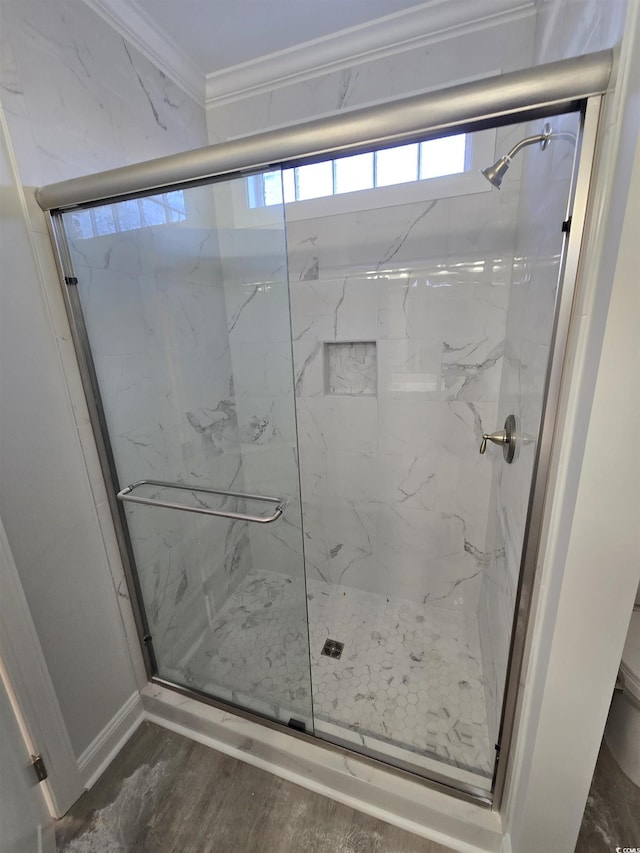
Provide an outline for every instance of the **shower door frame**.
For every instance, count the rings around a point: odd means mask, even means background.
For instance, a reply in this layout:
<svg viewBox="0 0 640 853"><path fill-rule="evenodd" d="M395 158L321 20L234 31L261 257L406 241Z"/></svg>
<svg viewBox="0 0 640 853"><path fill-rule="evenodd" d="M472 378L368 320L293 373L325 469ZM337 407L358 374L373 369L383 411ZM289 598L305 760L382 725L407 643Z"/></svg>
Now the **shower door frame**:
<svg viewBox="0 0 640 853"><path fill-rule="evenodd" d="M539 436L531 482L507 672L501 715L499 743L490 792L464 783L455 783L445 774L431 773L427 776L357 753L360 759L409 777L448 795L499 810L504 793L510 753L523 692L520 683L525 660L534 596L534 581L545 521L546 499L554 456L554 436L561 398L561 388L570 329L599 119L605 86L595 86L592 93L558 97L545 102L510 104L505 110L432 125L427 122L422 130L401 134L402 141L413 141L539 119L570 112L581 113L581 127L573 167L572 187L566 207L572 219L566 233L559 268L555 311ZM353 143L305 156L303 151L269 164L248 163L245 169L238 168L128 192L117 191L119 174L122 182L131 181L132 166L39 189L35 197L48 215L47 220L89 412L132 605L133 613L149 681L267 726L347 755L353 751L186 687L160 679L149 636L124 508L116 498L118 481L88 337L61 217L66 210L148 196L153 192L203 185L264 170L264 166L299 165L318 161L329 156L364 150L364 143ZM96 185L104 193L104 179L117 189L112 195L96 196ZM387 147L399 141L386 135L377 147ZM579 66L582 57L552 65ZM602 52L601 63L610 60L610 52ZM77 200L78 192L85 193L85 202ZM369 129L370 114L362 127ZM538 71L542 80L544 67L528 72ZM225 148L224 144L203 151ZM376 146L367 141L368 150Z"/></svg>

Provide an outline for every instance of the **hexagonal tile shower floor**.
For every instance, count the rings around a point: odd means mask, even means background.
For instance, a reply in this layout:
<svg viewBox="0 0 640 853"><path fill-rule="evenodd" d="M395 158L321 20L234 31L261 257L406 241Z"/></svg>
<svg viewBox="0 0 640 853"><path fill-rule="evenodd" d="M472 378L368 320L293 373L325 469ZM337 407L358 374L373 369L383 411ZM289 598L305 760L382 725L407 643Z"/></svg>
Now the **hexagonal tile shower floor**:
<svg viewBox="0 0 640 853"><path fill-rule="evenodd" d="M307 590L315 731L329 738L366 748L379 755L416 765L435 759L489 779L492 771L477 628L463 612L310 581ZM175 672L162 674L221 698L285 720L302 715L310 708L306 630L299 602L300 583L276 572L252 571L217 614L199 644ZM327 638L345 644L339 659L321 654Z"/></svg>

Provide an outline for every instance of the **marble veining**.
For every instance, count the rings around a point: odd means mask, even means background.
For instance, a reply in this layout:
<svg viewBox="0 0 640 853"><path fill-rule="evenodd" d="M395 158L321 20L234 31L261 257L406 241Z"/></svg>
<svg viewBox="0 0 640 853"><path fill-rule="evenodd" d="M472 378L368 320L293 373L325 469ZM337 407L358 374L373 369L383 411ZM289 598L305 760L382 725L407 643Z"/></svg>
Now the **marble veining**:
<svg viewBox="0 0 640 853"><path fill-rule="evenodd" d="M293 579L271 571L253 570L211 621L197 648L174 668L163 670L164 676L287 722L292 716L330 736L344 729L347 740L355 735L360 745L369 744L372 750L384 754L393 746L394 755L419 767L421 755L489 777L492 770L487 732L477 627L466 616L447 613L439 608L313 581L307 583L309 636L307 630L302 578ZM327 637L346 644L340 661L320 654ZM311 684L309 680L308 635L310 639Z"/></svg>
<svg viewBox="0 0 640 853"><path fill-rule="evenodd" d="M503 194L488 193L333 216L329 199L325 217L287 222L296 406L305 537L305 559L309 578L385 595L391 586L403 598L471 612L477 607L482 571L487 563L486 534L492 466L477 453L483 431L495 430L511 270L517 193L509 186ZM367 342L376 349L376 388L362 380L362 367L337 358L349 342Z"/></svg>
<svg viewBox="0 0 640 853"><path fill-rule="evenodd" d="M534 147L523 152L521 163L520 197L503 352L504 358L486 342L477 354L451 352L449 357L458 364L459 378L451 377L452 387L462 390L460 364L470 363L469 380L489 382L498 401L496 428L500 428L508 414L515 414L520 442L516 463L505 466L499 454L493 466L486 539L487 562L480 593L479 620L489 727L492 739L497 737L507 666L530 489L544 398L545 380L550 348L563 236L556 224L564 219L571 178L572 160L557 148L550 157ZM578 134L578 117L574 114L554 118L554 129ZM539 123L533 122L523 129L523 136L539 131ZM472 363L477 361L482 370L474 375ZM498 365L498 358L502 363L500 374L492 376Z"/></svg>
<svg viewBox="0 0 640 853"><path fill-rule="evenodd" d="M337 724L357 733L359 737L391 744L418 755L425 754L449 764L489 776L491 768L477 630L461 612L453 617L436 607L311 581L308 594L314 711L317 731L321 732L323 722ZM336 660L318 654L327 636L345 643L342 657Z"/></svg>
<svg viewBox="0 0 640 853"><path fill-rule="evenodd" d="M325 360L325 383L326 393L352 396L361 395L375 395L377 391L377 367L376 342L336 342L325 344L324 348Z"/></svg>

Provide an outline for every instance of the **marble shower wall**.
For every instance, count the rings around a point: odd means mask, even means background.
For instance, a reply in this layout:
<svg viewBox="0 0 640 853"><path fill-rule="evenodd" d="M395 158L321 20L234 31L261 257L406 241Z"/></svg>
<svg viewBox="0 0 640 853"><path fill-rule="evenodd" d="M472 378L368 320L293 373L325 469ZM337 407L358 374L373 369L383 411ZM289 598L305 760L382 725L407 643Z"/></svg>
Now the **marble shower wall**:
<svg viewBox="0 0 640 853"><path fill-rule="evenodd" d="M69 0L13 2L0 3L0 39L2 62L0 89L23 183L33 187L206 145L204 110L115 31L85 3Z"/></svg>
<svg viewBox="0 0 640 853"><path fill-rule="evenodd" d="M286 574L297 585L295 598L301 609L294 617L304 619L304 569L293 377L285 226L282 208L263 208L253 211L247 209L244 181L241 186L230 188L242 210L236 219L243 227L221 228L219 235L228 325L229 348L236 402L244 484L247 492L286 498L285 512L274 524L250 526L249 535L253 568ZM216 200L219 219L233 206L220 187ZM252 504L253 511L264 512L264 505Z"/></svg>
<svg viewBox="0 0 640 853"><path fill-rule="evenodd" d="M359 56L347 67L327 72L316 69L299 81L275 84L274 88L257 94L240 94L209 102L207 106L207 125L210 143L225 141L274 127L282 126L356 107L450 85L473 76L484 76L525 67L530 63L535 25L534 9L529 9L507 21L484 21L479 29L472 31L458 30L419 48L401 50L373 60Z"/></svg>
<svg viewBox="0 0 640 853"><path fill-rule="evenodd" d="M15 157L15 213L25 233L19 240L11 236L8 206L2 225L11 253L3 255L7 276L20 285L3 287L0 337L10 356L2 360L1 474L0 511L76 756L80 757L121 710L145 678L119 554L44 217L32 198L35 186L201 146L207 143L204 109L185 94L83 2L73 0L0 2L0 95L11 152ZM28 220L20 205L26 200ZM66 500L57 499L63 486Z"/></svg>
<svg viewBox="0 0 640 853"><path fill-rule="evenodd" d="M120 483L151 479L244 491L238 420L229 352L225 298L210 187L185 192L186 221L71 241L73 260ZM250 566L247 523L127 503L126 508L139 577L161 673L177 663L244 578ZM204 495L146 488L140 494L181 502L202 499ZM212 498L213 506L220 506L220 499Z"/></svg>
<svg viewBox="0 0 640 853"><path fill-rule="evenodd" d="M486 557L485 544L491 475L491 462L478 454L482 432L495 429L515 236L518 182L516 172L512 184L500 193L492 191L343 215L331 213L331 199L327 199L325 217L287 223L294 359L307 573L310 579L475 612ZM366 343L377 361L376 393L359 393L352 377L353 393L332 393L327 381L327 355L334 343ZM522 129L508 128L498 133L497 147L503 149Z"/></svg>
<svg viewBox="0 0 640 853"><path fill-rule="evenodd" d="M501 380L497 425L501 426L509 413L515 414L520 439L517 457L511 465L503 464L501 452L491 451L494 459L489 519L487 533L488 565L482 579L479 615L480 635L490 736L496 742L505 680L529 496L542 409L546 373L549 356L563 237L561 225L565 217L576 145L568 139L551 142L547 152L533 146L523 151L521 187L517 218L516 247L508 306L504 364ZM578 115L573 114L551 118L552 129L576 135L579 127ZM541 124L539 120L525 127L523 135L539 134ZM503 186L511 179L508 173Z"/></svg>
<svg viewBox="0 0 640 853"><path fill-rule="evenodd" d="M453 607L478 600L479 568L483 563L489 467L476 453L480 427L494 427L500 366L500 333L513 254L513 200L504 192L439 201L429 213L430 204L351 217L331 217L287 224L298 424L300 430L302 487L305 498L305 558L312 577L362 583L365 589L395 589L397 565L404 567L398 594L434 599ZM525 67L531 60L535 17L532 11L498 23L484 22L480 32L458 31L419 49L407 49L373 61L360 57L339 71L319 72L256 94L241 93L207 103L207 124L210 143L218 142L478 76ZM343 341L376 345L378 397L323 396L324 377L321 353L327 343ZM430 583L425 584L421 566L428 558L434 567ZM509 144L509 128L498 133L498 147ZM486 240L493 228L498 239L493 252ZM443 326L435 322L434 303L442 310ZM457 335L451 327L457 314L463 318ZM489 217L489 204L504 213ZM386 523L389 534L386 542L380 531ZM448 276L450 288L436 286ZM317 420L320 407L326 416L320 425ZM415 532L427 523L425 536Z"/></svg>

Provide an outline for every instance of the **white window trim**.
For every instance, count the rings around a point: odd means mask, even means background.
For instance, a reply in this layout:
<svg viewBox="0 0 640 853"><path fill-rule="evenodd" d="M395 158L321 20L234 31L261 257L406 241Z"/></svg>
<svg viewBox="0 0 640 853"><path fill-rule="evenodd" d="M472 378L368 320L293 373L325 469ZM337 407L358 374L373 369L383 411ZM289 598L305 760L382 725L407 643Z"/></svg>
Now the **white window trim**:
<svg viewBox="0 0 640 853"><path fill-rule="evenodd" d="M491 191L492 187L480 173L480 169L493 162L495 158L495 148L496 130L491 130L469 135L472 146L469 169L463 172L432 178L421 179L405 183L325 196L313 199L294 201L285 203L286 221L299 221L340 214L352 213L379 208L413 203L448 197Z"/></svg>
<svg viewBox="0 0 640 853"><path fill-rule="evenodd" d="M469 169L460 173L433 178L427 178L400 184L283 203L287 223L407 204L426 202L436 199L490 192L493 188L479 170L495 161L496 128L470 134L472 146ZM281 204L249 208L245 180L232 181L231 193L233 200L234 222L237 227L273 227L280 219Z"/></svg>

